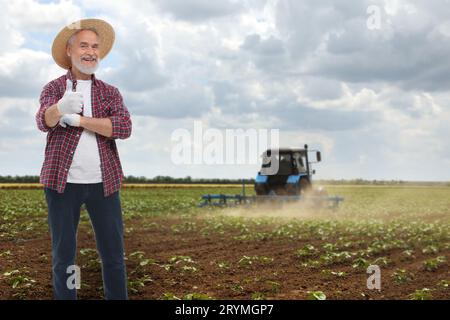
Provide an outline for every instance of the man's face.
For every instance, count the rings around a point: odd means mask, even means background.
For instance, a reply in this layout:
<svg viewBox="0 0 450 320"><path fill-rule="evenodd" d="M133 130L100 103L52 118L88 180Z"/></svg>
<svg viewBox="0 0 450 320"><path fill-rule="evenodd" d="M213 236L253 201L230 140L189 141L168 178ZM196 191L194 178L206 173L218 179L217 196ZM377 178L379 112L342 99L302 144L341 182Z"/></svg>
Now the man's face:
<svg viewBox="0 0 450 320"><path fill-rule="evenodd" d="M93 74L98 67L99 61L99 44L98 37L94 31L88 30L83 30L76 34L73 40L73 43L68 45L67 50L67 54L71 57L72 66L77 68L80 71L85 74Z"/></svg>

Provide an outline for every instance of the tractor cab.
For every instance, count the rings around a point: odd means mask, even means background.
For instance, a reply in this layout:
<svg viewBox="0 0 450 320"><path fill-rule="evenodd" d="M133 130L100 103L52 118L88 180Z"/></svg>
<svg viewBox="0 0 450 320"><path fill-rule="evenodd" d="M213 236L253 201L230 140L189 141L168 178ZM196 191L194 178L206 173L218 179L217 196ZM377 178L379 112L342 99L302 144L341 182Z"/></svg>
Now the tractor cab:
<svg viewBox="0 0 450 320"><path fill-rule="evenodd" d="M311 152L306 144L304 149L296 148L292 148L270 149L263 153L262 158L263 165L255 180L255 190L257 195L298 195L304 192L311 187L312 175L316 172L311 170L311 163L309 159L309 154ZM319 151L316 151L316 162L321 161L321 155Z"/></svg>
<svg viewBox="0 0 450 320"><path fill-rule="evenodd" d="M307 173L307 166L304 164L308 161L304 149L297 150L291 149L283 149L275 150L274 152L270 149L265 152L262 156L263 160L263 164L261 170L262 174L269 175L289 175L303 173ZM272 166L276 163L278 163L278 169L279 170L275 171L276 168Z"/></svg>

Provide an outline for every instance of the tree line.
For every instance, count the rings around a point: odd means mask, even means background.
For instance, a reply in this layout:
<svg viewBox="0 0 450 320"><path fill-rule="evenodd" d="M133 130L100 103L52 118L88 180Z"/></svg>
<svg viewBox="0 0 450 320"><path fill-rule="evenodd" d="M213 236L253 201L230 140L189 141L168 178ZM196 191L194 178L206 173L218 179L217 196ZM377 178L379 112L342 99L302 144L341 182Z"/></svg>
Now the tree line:
<svg viewBox="0 0 450 320"><path fill-rule="evenodd" d="M169 176L156 176L152 178L141 176L136 176L130 175L125 177L124 182L127 183L171 183L190 184L194 183L199 184L233 184L245 182L247 184L254 183L254 179L232 179L210 178L193 178L189 176L181 178L177 178ZM21 176L15 176L7 175L5 176L0 176L0 183L39 183L39 176L33 176L29 175Z"/></svg>
<svg viewBox="0 0 450 320"><path fill-rule="evenodd" d="M254 184L254 179L236 179L214 178L193 178L189 176L181 178L177 178L169 176L156 176L152 178L141 176L136 176L130 175L125 177L124 183L142 184L146 183L187 184L240 184L243 182L247 184ZM315 184L340 185L441 185L450 186L450 182L405 181L401 180L376 180L354 179L338 179L336 180L315 180ZM0 175L0 183L39 183L39 176L26 175L22 176L13 176L9 175L3 176Z"/></svg>

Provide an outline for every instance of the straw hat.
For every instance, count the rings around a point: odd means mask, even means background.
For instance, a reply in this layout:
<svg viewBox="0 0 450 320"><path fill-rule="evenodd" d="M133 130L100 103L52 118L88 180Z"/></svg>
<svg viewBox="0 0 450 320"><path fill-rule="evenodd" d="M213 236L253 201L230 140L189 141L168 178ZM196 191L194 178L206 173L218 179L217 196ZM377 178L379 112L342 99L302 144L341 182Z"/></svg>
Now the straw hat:
<svg viewBox="0 0 450 320"><path fill-rule="evenodd" d="M78 31L85 29L95 29L99 36L100 59L103 59L110 51L113 45L115 38L115 32L111 25L105 21L98 19L83 19L69 25L62 29L54 39L52 47L52 56L56 63L61 67L65 69L71 68L71 59L67 56L66 51L67 43L71 36Z"/></svg>

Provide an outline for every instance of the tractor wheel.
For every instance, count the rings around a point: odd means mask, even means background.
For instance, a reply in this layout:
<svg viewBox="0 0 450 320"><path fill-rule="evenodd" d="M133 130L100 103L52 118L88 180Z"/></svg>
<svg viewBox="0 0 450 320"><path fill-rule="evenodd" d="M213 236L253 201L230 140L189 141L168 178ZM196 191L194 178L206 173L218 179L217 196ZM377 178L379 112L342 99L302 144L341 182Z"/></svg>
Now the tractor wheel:
<svg viewBox="0 0 450 320"><path fill-rule="evenodd" d="M286 191L287 195L294 196L295 196L299 195L300 191L300 187L296 184L287 184L286 187Z"/></svg>
<svg viewBox="0 0 450 320"><path fill-rule="evenodd" d="M279 186L272 188L269 192L269 193L267 194L275 196L276 195L280 196L285 195L287 195L287 193L284 187L280 186Z"/></svg>
<svg viewBox="0 0 450 320"><path fill-rule="evenodd" d="M255 191L256 195L267 195L268 193L267 186L263 184L256 184L255 187Z"/></svg>
<svg viewBox="0 0 450 320"><path fill-rule="evenodd" d="M304 195L308 193L311 189L311 184L309 180L304 178L301 178L299 182L300 195Z"/></svg>

